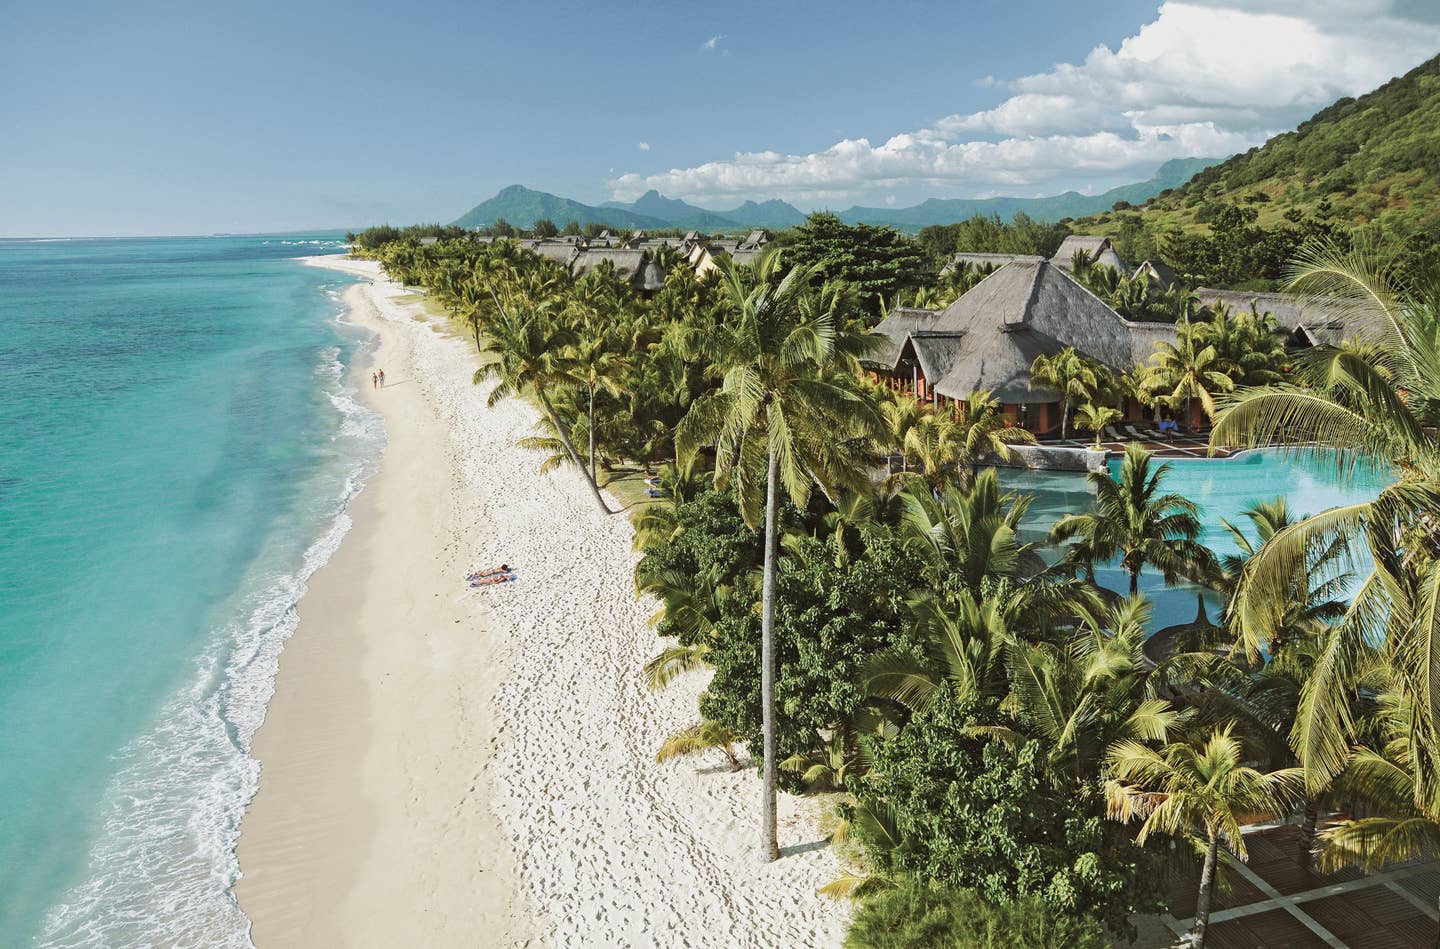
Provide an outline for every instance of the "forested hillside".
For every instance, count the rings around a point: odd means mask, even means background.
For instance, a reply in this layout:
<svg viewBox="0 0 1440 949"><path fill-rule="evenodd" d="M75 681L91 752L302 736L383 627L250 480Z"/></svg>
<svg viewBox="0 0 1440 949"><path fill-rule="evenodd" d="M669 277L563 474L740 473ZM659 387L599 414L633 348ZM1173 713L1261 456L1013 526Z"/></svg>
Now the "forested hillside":
<svg viewBox="0 0 1440 949"><path fill-rule="evenodd" d="M1316 236L1348 241L1361 234L1399 246L1402 262L1410 267L1435 258L1440 241L1440 56L1365 95L1337 101L1292 131L1277 135L1259 147L1201 171L1182 186L1162 193L1137 209L1120 202L1111 211L1067 223L1074 232L1107 234L1116 238L1123 254L1134 261L1159 256L1194 281L1217 285L1270 286L1283 277L1284 267L1299 246Z"/></svg>

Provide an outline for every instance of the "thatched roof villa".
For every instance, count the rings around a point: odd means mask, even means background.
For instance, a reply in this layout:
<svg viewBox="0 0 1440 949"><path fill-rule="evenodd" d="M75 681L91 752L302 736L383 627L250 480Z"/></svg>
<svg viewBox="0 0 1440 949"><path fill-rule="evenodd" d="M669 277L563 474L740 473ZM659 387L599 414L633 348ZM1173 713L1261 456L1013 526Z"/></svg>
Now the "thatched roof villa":
<svg viewBox="0 0 1440 949"><path fill-rule="evenodd" d="M1122 274L1130 274L1130 267L1120 258L1108 237L1088 235L1071 235L1066 237L1049 261L1067 271L1072 268L1074 256L1077 252L1084 253L1088 262L1112 267ZM957 252L940 271L943 277L963 264L981 270L992 270L1013 262L1034 259L1028 255L980 252Z"/></svg>
<svg viewBox="0 0 1440 949"><path fill-rule="evenodd" d="M979 270L992 270L1019 259L1029 259L1024 255L997 253L971 252L958 252L945 264L940 273L945 276L962 266L969 266Z"/></svg>
<svg viewBox="0 0 1440 949"><path fill-rule="evenodd" d="M1222 290L1199 288L1195 292L1204 305L1225 305L1235 312L1248 312L1252 310L1273 315L1286 337L1287 349L1303 349L1318 345L1337 345L1344 339L1364 332L1366 324L1376 317L1374 313L1357 309L1341 300L1309 298L1287 294Z"/></svg>
<svg viewBox="0 0 1440 949"><path fill-rule="evenodd" d="M1138 266L1133 274L1134 278L1143 278L1157 285L1163 290L1171 287L1178 283L1178 278L1173 269L1162 261L1147 259Z"/></svg>
<svg viewBox="0 0 1440 949"><path fill-rule="evenodd" d="M1108 237L1089 235L1070 235L1064 239L1054 255L1050 258L1051 262L1068 271L1072 268L1074 258L1077 253L1083 253L1090 263L1108 266L1123 275L1131 272L1131 268L1120 258Z"/></svg>
<svg viewBox="0 0 1440 949"><path fill-rule="evenodd" d="M608 262L614 269L615 275L640 292L647 293L657 291L664 286L665 274L655 262L648 250L632 248L588 248L578 252L569 265L570 273L577 278L582 277Z"/></svg>
<svg viewBox="0 0 1440 949"><path fill-rule="evenodd" d="M1149 358L1157 341L1175 338L1174 325L1127 321L1057 265L1040 257L1019 257L1005 264L943 310L900 308L888 315L875 329L889 341L869 362L878 375L889 377L892 385L939 405L945 400L959 400L978 390L991 390L1015 423L1042 433L1060 426L1059 393L1030 387L1030 367L1038 355L1052 355L1069 345L1120 373Z"/></svg>

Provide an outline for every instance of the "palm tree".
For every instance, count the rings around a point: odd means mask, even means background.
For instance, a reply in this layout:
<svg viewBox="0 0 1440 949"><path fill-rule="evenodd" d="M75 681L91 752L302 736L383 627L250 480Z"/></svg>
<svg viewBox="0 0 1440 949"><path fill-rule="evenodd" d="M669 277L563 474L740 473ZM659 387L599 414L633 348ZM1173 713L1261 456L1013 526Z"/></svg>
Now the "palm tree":
<svg viewBox="0 0 1440 949"><path fill-rule="evenodd" d="M1440 757L1433 732L1415 727L1416 710L1405 696L1392 692L1380 695L1371 725L1371 743L1353 748L1336 783L1338 790L1380 812L1377 816L1345 819L1322 834L1322 865L1329 869L1354 863L1370 870L1392 863L1432 855L1440 850L1440 775L1433 765ZM1440 927L1432 944L1440 949Z"/></svg>
<svg viewBox="0 0 1440 949"><path fill-rule="evenodd" d="M883 450L888 454L898 447L902 462L902 472L909 471L907 447L910 432L928 415L921 402L911 395L899 394L881 402L879 408L885 424L887 439Z"/></svg>
<svg viewBox="0 0 1440 949"><path fill-rule="evenodd" d="M1072 347L1066 347L1052 356L1038 355L1032 363L1030 384L1031 388L1050 388L1060 393L1062 402L1062 439L1068 437L1068 424L1072 400L1087 401L1092 400L1102 384L1096 365L1081 355Z"/></svg>
<svg viewBox="0 0 1440 949"><path fill-rule="evenodd" d="M664 762L673 758L710 750L719 750L726 756L732 772L739 771L743 766L733 746L743 738L716 722L707 720L701 723L673 734L662 744L655 757L656 762Z"/></svg>
<svg viewBox="0 0 1440 949"><path fill-rule="evenodd" d="M1093 431L1095 435L1095 448L1100 448L1102 431L1120 418L1122 414L1118 409L1106 406L1098 406L1087 402L1076 411L1076 421L1077 427Z"/></svg>
<svg viewBox="0 0 1440 949"><path fill-rule="evenodd" d="M917 559L926 588L939 591L959 579L966 588L978 594L986 577L1033 575L1045 567L1033 544L1021 544L1018 530L1032 500L1028 496L1002 491L997 473L992 469L979 473L967 494L952 485L937 493L910 488L898 495L902 506L901 527L908 552Z"/></svg>
<svg viewBox="0 0 1440 949"><path fill-rule="evenodd" d="M1242 513L1254 528L1255 540L1239 526L1222 519L1238 550L1221 558L1217 587L1227 598L1226 630L1253 665L1261 660L1262 649L1270 658L1253 673L1225 662L1215 666L1226 711L1252 726L1251 732L1271 750L1270 761L1290 765L1297 761L1286 740L1296 720L1302 693L1335 623L1343 617L1346 607L1345 596L1350 579L1348 550L1344 536L1316 537L1285 588L1283 598L1267 604L1270 616L1264 624L1263 639L1251 638L1236 620L1233 612L1235 592L1243 584L1249 562L1279 532L1296 523L1283 496L1268 502L1256 502ZM1298 848L1301 859L1308 867L1312 860L1323 789L1317 786L1306 790ZM1262 632L1253 622L1248 631L1253 634Z"/></svg>
<svg viewBox="0 0 1440 949"><path fill-rule="evenodd" d="M1213 418L1215 411L1214 393L1232 391L1235 386L1222 363L1215 347L1206 343L1199 322L1180 325L1175 342L1162 341L1157 343L1155 353L1150 356L1150 364L1141 380L1141 388L1156 405L1165 404L1173 410L1184 404L1186 424L1190 424L1192 402L1198 398L1206 415Z"/></svg>
<svg viewBox="0 0 1440 949"><path fill-rule="evenodd" d="M1156 750L1134 741L1121 741L1112 746L1106 758L1114 778L1105 784L1109 816L1122 822L1144 819L1136 841L1142 845L1154 833L1197 838L1205 853L1190 944L1197 949L1204 946L1219 847L1222 841L1243 861L1247 855L1241 827L1241 815L1284 812L1302 782L1299 769L1282 769L1268 774L1244 765L1245 752L1228 725L1217 728L1202 740L1174 742Z"/></svg>
<svg viewBox="0 0 1440 949"><path fill-rule="evenodd" d="M701 667L707 661L723 601L731 594L731 585L721 582L716 568L694 575L671 569L645 569L646 561L642 560L637 569L636 586L638 594L648 594L657 598L663 606L651 619L652 626L663 618L668 624L667 634L673 634L679 641L676 645L668 646L646 663L643 674L651 688L660 689L683 674Z"/></svg>
<svg viewBox="0 0 1440 949"><path fill-rule="evenodd" d="M979 597L965 589L943 603L936 597L919 597L911 604L922 654L920 659L909 649L894 648L875 654L866 665L862 675L862 684L868 696L887 699L917 713L928 707L947 683L964 700L1004 693L1004 651L1015 639L1014 629L1027 602L1008 588L996 595Z"/></svg>
<svg viewBox="0 0 1440 949"><path fill-rule="evenodd" d="M1283 377L1281 370L1287 359L1275 319L1269 314L1261 314L1252 306L1251 311L1232 314L1229 308L1221 306L1211 322L1196 325L1207 342L1216 349L1221 370L1227 374L1237 386L1256 386L1281 381Z"/></svg>
<svg viewBox="0 0 1440 949"><path fill-rule="evenodd" d="M1138 595L1099 609L1080 609L1081 623L1063 643L1019 642L1012 645L1007 660L1010 694L1006 702L1026 734L1044 742L1052 770L1084 783L1094 779L1105 748L1116 740L1163 741L1188 717L1154 694L1149 685L1149 665L1141 647L1149 635L1150 604Z"/></svg>
<svg viewBox="0 0 1440 949"><path fill-rule="evenodd" d="M1077 539L1086 559L1103 561L1118 556L1129 577L1129 594L1133 596L1139 593L1139 578L1146 564L1160 568L1168 585L1183 577L1205 577L1215 570L1214 556L1198 539L1201 529L1199 510L1193 501L1179 494L1161 493L1162 482L1172 466L1164 463L1152 469L1152 455L1133 442L1127 446L1118 481L1106 471L1091 473L1087 476L1097 495L1092 512L1065 515L1053 526L1050 537L1052 544Z"/></svg>
<svg viewBox="0 0 1440 949"><path fill-rule="evenodd" d="M675 442L682 463L693 457L703 445L716 447L715 481L722 490L733 482L741 516L754 528L763 514L764 536L761 696L763 741L762 852L769 861L779 858L775 810L777 768L774 694L775 659L773 638L779 492L782 483L793 503L804 506L815 481L833 498L838 485L863 473L846 467L854 462L846 443L857 436L873 438L882 425L869 401L860 396L857 357L872 344L872 337L848 329L853 296L834 284L814 290L818 268L798 266L782 273L778 249L762 254L752 267L721 266L729 307L728 318L698 344L722 378L720 387L697 398L677 428Z"/></svg>
<svg viewBox="0 0 1440 949"><path fill-rule="evenodd" d="M968 489L974 478L978 465L984 460L992 457L1003 463L1012 463L1019 459L1012 446L1035 443L1035 436L1025 429L1011 425L1002 413L999 401L993 398L990 390L981 390L971 394L956 404L958 432L954 457L959 486L964 490Z"/></svg>
<svg viewBox="0 0 1440 949"><path fill-rule="evenodd" d="M573 378L586 390L588 401L586 416L589 445L589 469L592 479L597 479L596 452L595 399L597 392L602 390L616 396L622 391L621 376L629 368L630 360L612 349L609 341L597 333L577 340L568 347L563 357Z"/></svg>
<svg viewBox="0 0 1440 949"><path fill-rule="evenodd" d="M1234 629L1238 643L1251 659L1258 659L1262 649L1274 654L1290 641L1322 639L1345 612L1345 591L1350 581L1348 549L1344 536L1314 537L1302 561L1296 562L1283 596L1268 604L1272 613L1263 630L1254 622L1247 628ZM1236 545L1238 551L1220 559L1219 588L1231 601L1244 581L1246 569L1256 555L1274 536L1298 522L1290 513L1285 497L1265 502L1257 502L1241 512L1254 528L1256 536L1253 541L1241 527L1223 518L1221 523ZM1247 633L1263 635L1264 639L1247 637Z"/></svg>
<svg viewBox="0 0 1440 949"><path fill-rule="evenodd" d="M1243 389L1224 400L1211 437L1212 446L1275 446L1331 460L1343 477L1361 466L1394 472L1398 481L1381 490L1375 500L1338 507L1279 529L1249 561L1229 608L1235 624L1250 642L1263 641L1274 607L1317 545L1340 535L1367 554L1369 572L1360 581L1346 613L1328 638L1303 691L1291 739L1312 788L1323 788L1343 766L1358 727L1343 696L1351 694L1361 669L1377 663L1394 671L1393 688L1413 702L1419 729L1440 730L1440 665L1430 660L1432 645L1440 640L1440 571L1434 568L1440 549L1440 455L1440 347L1440 291L1431 283L1417 289L1398 286L1364 244L1349 252L1327 247L1301 257L1290 288L1341 300L1373 314L1365 339L1337 347L1317 347L1298 360L1292 381Z"/></svg>
<svg viewBox="0 0 1440 949"><path fill-rule="evenodd" d="M570 381L558 364L557 355L569 341L565 332L548 327L545 315L547 300L538 300L536 308L524 316L506 311L496 298L501 317L490 324L485 350L499 357L475 370L473 380L476 385L491 378L497 382L487 398L487 405L492 407L507 396L525 394L533 396L539 404L551 428L560 440L571 462L582 471L596 503L605 514L612 513L606 504L593 477L576 452L565 425L557 416L549 394L550 387Z"/></svg>
<svg viewBox="0 0 1440 949"><path fill-rule="evenodd" d="M962 431L959 426L948 414L922 412L914 423L905 431L901 447L904 462L902 472L893 478L892 485L919 478L933 491L937 491L952 477L958 478L957 466L960 460Z"/></svg>

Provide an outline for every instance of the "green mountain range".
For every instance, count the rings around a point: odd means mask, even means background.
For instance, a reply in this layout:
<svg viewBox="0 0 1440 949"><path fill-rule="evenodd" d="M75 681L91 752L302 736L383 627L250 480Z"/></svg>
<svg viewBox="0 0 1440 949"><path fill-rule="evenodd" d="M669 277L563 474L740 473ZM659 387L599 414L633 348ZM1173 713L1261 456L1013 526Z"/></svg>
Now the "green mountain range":
<svg viewBox="0 0 1440 949"><path fill-rule="evenodd" d="M1072 191L1053 196L1036 198L999 197L984 199L931 199L910 208L880 208L855 206L838 214L845 222L889 225L901 230L917 230L924 226L954 223L974 216L998 214L1006 220L1021 212L1035 219L1048 222L1089 215L1112 208L1118 202L1141 204L1163 191L1180 185L1202 170L1221 160L1214 158L1183 158L1166 162L1146 181L1116 187L1096 195L1087 195Z"/></svg>
<svg viewBox="0 0 1440 949"><path fill-rule="evenodd" d="M500 219L525 229L542 217L562 226L572 220L581 224L596 223L624 229L680 228L714 232L760 227L779 229L802 224L807 215L778 198L761 202L749 201L731 210L708 210L651 190L632 203L612 201L595 206L513 184L458 218L454 224L469 228L484 227ZM1111 208L1118 202L1143 203L1165 189L1174 188L1220 159L1187 158L1168 161L1147 181L1113 188L1099 195L1084 195L1074 191L1043 198L931 199L911 208L871 208L856 206L837 213L846 222L888 225L901 230L915 230L928 225L953 223L978 214L998 213L1007 219L1019 211L1044 222L1082 216Z"/></svg>
<svg viewBox="0 0 1440 949"><path fill-rule="evenodd" d="M1356 98L1344 97L1290 131L1274 136L1263 145L1202 170L1187 183L1151 200L1139 215L1145 227L1154 232L1202 230L1227 203L1256 209L1258 226L1269 227L1307 218L1348 226L1375 224L1390 237L1430 234L1440 239L1440 59L1439 55L1373 91ZM1097 233L1109 233L1134 214L1103 214L1079 226Z"/></svg>

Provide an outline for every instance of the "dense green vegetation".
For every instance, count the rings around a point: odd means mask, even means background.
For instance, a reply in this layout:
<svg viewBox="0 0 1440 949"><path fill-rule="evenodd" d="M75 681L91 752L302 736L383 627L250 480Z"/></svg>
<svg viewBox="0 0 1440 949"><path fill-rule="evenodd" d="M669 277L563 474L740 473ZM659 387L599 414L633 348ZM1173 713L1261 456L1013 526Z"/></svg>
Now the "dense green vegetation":
<svg viewBox="0 0 1440 949"><path fill-rule="evenodd" d="M860 373L873 313L847 276L867 255L791 263L783 249L700 278L676 260L661 291L644 299L604 267L579 279L513 243L400 238L374 251L393 275L428 287L490 358L476 378L535 401L543 419L533 442L597 490L611 467L659 465L658 497L636 517L637 589L662 605L658 629L668 644L643 670L657 689L698 668L712 671L692 721L656 750L660 758L703 752L760 769L766 788L832 796L854 868L826 891L862 901L850 943L887 946L890 931L962 944L1085 945L1157 904L1156 884L1178 854L1199 854L1197 945L1225 852L1244 857L1239 818L1257 811L1302 819L1306 859L1379 865L1440 844L1434 761L1440 760L1440 690L1431 645L1440 639L1440 447L1440 371L1432 341L1440 336L1440 298L1402 294L1343 250L1307 264L1318 289L1360 292L1388 306L1384 344L1320 348L1290 365L1262 314L1195 314L1191 297L1169 302L1184 315L1177 342L1124 378L1058 356L1046 370L1090 426L1121 396L1143 396L1174 412L1196 402L1216 414L1216 443L1315 445L1343 448L1345 465L1398 463L1399 482L1373 503L1299 518L1277 503L1260 504L1234 532L1244 553L1219 562L1196 540L1205 511L1167 488L1168 470L1132 446L1117 477L1094 476L1095 502L1054 524L1049 558L1019 533L1029 500L1004 490L987 462L1032 436L1007 424L985 392L938 414ZM1097 563L1211 585L1229 604L1219 625L1192 631L1158 664L1143 656L1150 608L1142 596L1096 585ZM777 855L773 802L760 815L760 853ZM1344 598L1361 549L1369 572L1351 605ZM846 226L826 219L813 228L821 249ZM1363 811L1316 833L1321 812ZM893 235L844 230L894 250Z"/></svg>
<svg viewBox="0 0 1440 949"><path fill-rule="evenodd" d="M1287 262L1315 235L1345 238L1352 233L1393 245L1392 255L1404 272L1413 277L1440 260L1440 136L1440 56L1363 96L1340 99L1293 130L1276 136L1260 147L1204 169L1184 185L1159 194L1138 210L1121 209L1066 223L1077 232L1113 235L1122 254L1131 260L1162 258L1195 285L1267 288L1279 285Z"/></svg>
<svg viewBox="0 0 1440 949"><path fill-rule="evenodd" d="M933 264L911 240L890 229L863 224L845 224L835 215L818 213L810 216L804 224L784 233L778 243L787 248L787 259L795 263L816 267L820 277L843 281L859 293L863 304L869 307L876 322L888 311L890 303L907 291L912 291L934 280Z"/></svg>
<svg viewBox="0 0 1440 949"><path fill-rule="evenodd" d="M846 949L914 949L918 947L944 947L948 949L1107 949L1110 944L1099 925L1087 919L1060 916L1038 899L1028 898L998 905L969 890L952 890L922 885L911 885L883 893L863 904L857 912L846 938Z"/></svg>

